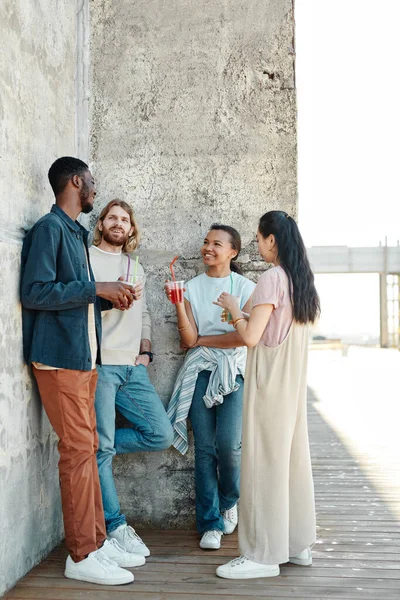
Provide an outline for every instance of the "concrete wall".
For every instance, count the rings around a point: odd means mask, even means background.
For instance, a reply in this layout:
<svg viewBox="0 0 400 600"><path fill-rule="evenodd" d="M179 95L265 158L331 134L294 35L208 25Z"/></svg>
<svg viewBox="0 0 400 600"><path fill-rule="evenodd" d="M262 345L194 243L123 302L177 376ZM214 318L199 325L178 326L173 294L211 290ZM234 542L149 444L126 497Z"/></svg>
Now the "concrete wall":
<svg viewBox="0 0 400 600"><path fill-rule="evenodd" d="M0 595L47 553L62 538L62 526L57 467L58 456L55 436L41 407L36 388L22 360L21 314L18 296L20 255L23 230L29 227L50 208L53 201L50 187L47 182L47 170L54 159L61 155L75 153L75 111L76 7L72 0L3 0L0 4L0 37L2 44L0 63L0 132L1 140L0 173L1 219L0 232L0 268L2 276L0 293Z"/></svg>
<svg viewBox="0 0 400 600"><path fill-rule="evenodd" d="M198 249L210 223L218 220L238 227L243 236L242 262L253 279L264 265L258 260L253 240L259 214L276 206L296 214L296 157L293 28L292 0L172 0L167 3L161 0L92 1L91 49L92 53L90 129L91 162L99 187L99 208L115 195L133 202L144 234L141 253L149 274L147 285L154 325L155 362L150 375L166 403L183 356L178 347L174 312L163 297L162 282L168 275L168 263L176 252L181 256L177 272L187 280L201 270ZM58 155L77 154L85 160L88 146L88 0L75 1L61 0L3 0L0 6L0 35L3 51L0 57L1 121L0 192L3 218L0 227L0 267L3 274L0 302L0 595L46 554L63 537L58 482L56 440L39 401L35 385L22 361L21 316L18 295L20 251L24 231L49 209L53 200L45 173ZM183 458L174 451L158 454L117 457L114 465L123 511L137 524L168 527L193 526L193 455Z"/></svg>
<svg viewBox="0 0 400 600"><path fill-rule="evenodd" d="M149 275L147 284L154 327L155 364L150 368L151 376L163 400L167 403L182 356L178 346L174 312L163 296L162 283L168 275L168 263L175 254L180 254L179 273L185 280L200 272L199 248L210 223L217 221L236 226L243 235L244 249L241 257L250 276L255 277L262 264L258 261L253 240L259 216L268 209L282 208L296 215L296 114L294 81L293 0L144 0L103 0L91 3L91 43L92 79L90 120L91 138L91 163L98 185L98 205L102 206L113 197L121 197L133 203L143 232L141 251ZM183 458L174 451L153 455L125 455L115 459L115 473L123 510L135 524L169 527L193 526L193 456Z"/></svg>

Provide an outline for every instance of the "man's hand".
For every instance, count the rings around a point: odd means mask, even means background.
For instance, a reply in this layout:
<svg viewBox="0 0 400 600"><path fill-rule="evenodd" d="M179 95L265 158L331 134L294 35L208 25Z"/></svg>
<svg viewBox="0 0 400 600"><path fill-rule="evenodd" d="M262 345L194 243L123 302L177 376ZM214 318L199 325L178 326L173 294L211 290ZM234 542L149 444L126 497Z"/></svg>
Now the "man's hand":
<svg viewBox="0 0 400 600"><path fill-rule="evenodd" d="M144 286L142 282L137 282L139 283L132 284L132 286L134 290L134 294L135 300L139 300L143 295L143 292ZM126 283L124 276L120 276L118 280L119 281L125 281Z"/></svg>
<svg viewBox="0 0 400 600"><path fill-rule="evenodd" d="M96 282L96 295L97 295L113 303L114 307L123 310L131 308L135 299L134 288L128 284L118 281L116 282Z"/></svg>
<svg viewBox="0 0 400 600"><path fill-rule="evenodd" d="M141 364L142 364L147 368L150 362L150 357L147 355L140 355L140 354L136 357L135 364L137 366Z"/></svg>

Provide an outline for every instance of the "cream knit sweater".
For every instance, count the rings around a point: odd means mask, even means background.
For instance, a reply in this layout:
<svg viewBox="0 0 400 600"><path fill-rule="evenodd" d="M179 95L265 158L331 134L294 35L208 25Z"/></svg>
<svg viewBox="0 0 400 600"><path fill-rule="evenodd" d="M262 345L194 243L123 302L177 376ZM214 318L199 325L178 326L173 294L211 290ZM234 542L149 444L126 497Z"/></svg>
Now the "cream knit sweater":
<svg viewBox="0 0 400 600"><path fill-rule="evenodd" d="M146 302L145 287L143 297L134 303L131 309L124 311L113 309L102 312L102 340L101 347L102 363L106 365L134 365L140 349L140 343L142 339L151 340L151 324ZM121 275L126 275L128 267L128 259L126 255L106 252L92 245L89 250L91 264L96 281L100 282L117 281ZM143 267L138 263L137 274L144 274Z"/></svg>

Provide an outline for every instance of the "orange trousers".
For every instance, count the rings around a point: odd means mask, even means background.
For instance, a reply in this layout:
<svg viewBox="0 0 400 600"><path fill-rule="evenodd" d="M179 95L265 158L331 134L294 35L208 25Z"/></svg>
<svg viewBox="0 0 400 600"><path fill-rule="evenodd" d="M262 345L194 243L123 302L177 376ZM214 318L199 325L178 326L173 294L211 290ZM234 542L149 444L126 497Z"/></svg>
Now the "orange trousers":
<svg viewBox="0 0 400 600"><path fill-rule="evenodd" d="M67 369L43 370L33 368L43 405L50 422L59 438L58 448L60 456L59 471L66 545L72 558L76 563L84 559L88 554L101 546L106 537L106 532L96 457L98 442L94 404L97 376L96 369L87 372Z"/></svg>

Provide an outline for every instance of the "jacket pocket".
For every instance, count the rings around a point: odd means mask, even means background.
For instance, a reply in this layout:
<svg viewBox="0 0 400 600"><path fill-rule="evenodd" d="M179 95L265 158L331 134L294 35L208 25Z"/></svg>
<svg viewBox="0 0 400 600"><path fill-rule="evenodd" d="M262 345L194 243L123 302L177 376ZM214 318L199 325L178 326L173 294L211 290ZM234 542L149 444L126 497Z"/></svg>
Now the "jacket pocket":
<svg viewBox="0 0 400 600"><path fill-rule="evenodd" d="M46 315L46 331L43 352L44 358L69 359L80 359L85 355L86 339L85 323L82 316L70 315L55 313L50 313Z"/></svg>

